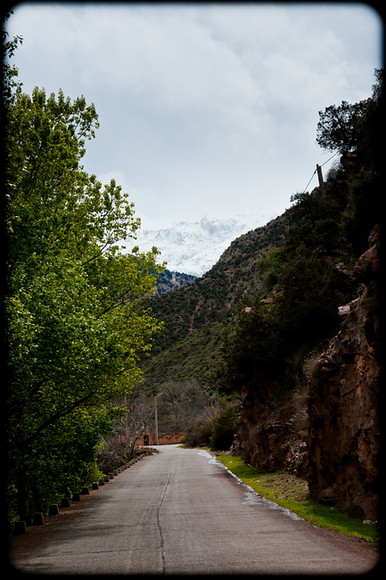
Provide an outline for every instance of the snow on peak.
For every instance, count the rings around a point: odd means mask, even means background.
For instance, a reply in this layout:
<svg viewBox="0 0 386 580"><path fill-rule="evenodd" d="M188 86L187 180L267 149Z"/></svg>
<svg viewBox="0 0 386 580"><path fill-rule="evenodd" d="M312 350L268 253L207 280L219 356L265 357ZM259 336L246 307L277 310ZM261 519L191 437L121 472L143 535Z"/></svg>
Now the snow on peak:
<svg viewBox="0 0 386 580"><path fill-rule="evenodd" d="M148 251L155 245L161 253L160 261L166 261L169 270L196 276L201 276L215 264L234 239L245 233L262 225L262 220L254 216L236 216L232 218L217 218L205 216L197 222L181 221L158 230L137 230L137 244L141 251Z"/></svg>

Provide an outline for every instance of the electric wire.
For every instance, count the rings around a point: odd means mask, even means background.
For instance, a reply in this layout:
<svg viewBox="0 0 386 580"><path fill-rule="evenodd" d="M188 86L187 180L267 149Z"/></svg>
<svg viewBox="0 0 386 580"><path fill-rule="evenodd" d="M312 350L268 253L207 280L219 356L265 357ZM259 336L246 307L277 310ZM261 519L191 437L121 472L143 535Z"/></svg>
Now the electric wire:
<svg viewBox="0 0 386 580"><path fill-rule="evenodd" d="M339 151L338 149L333 155L322 164L319 166L322 167L327 163L340 152Z"/></svg>
<svg viewBox="0 0 386 580"><path fill-rule="evenodd" d="M302 193L303 195L306 191L313 178L316 173L316 171L315 169L309 181L303 191Z"/></svg>
<svg viewBox="0 0 386 580"><path fill-rule="evenodd" d="M303 191L302 193L303 195L306 191L313 178L316 173L316 169L315 169L311 177ZM332 159L339 153L339 150L338 150L328 159L322 164L318 167L322 167Z"/></svg>

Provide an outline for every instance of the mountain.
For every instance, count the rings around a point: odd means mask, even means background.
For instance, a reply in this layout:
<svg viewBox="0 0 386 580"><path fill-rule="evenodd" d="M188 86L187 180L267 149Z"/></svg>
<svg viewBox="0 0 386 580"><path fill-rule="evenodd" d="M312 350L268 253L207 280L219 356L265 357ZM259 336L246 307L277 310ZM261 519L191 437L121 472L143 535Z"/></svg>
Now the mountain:
<svg viewBox="0 0 386 580"><path fill-rule="evenodd" d="M195 276L187 274L176 272L167 269L159 275L157 282L157 294L159 295L170 291L175 290L193 282L196 278Z"/></svg>
<svg viewBox="0 0 386 580"><path fill-rule="evenodd" d="M379 401L384 337L381 331L384 311L381 307L382 259L384 255L381 191L384 182L377 128L381 126L380 104L367 102L365 112L353 130L358 149L341 155L339 166L329 173L327 180L312 191L293 195L294 205L276 219L236 238L208 271L188 285L148 299L154 315L165 323L163 333L156 338L150 356L143 364L145 386L162 394L165 385L170 384L177 390L179 384L194 380L210 398L206 421L201 416L186 434L188 445L208 445L215 450L229 449L261 473L284 471L307 481L310 500L339 510L366 525L379 519L379 463L381 446ZM207 242L219 226L206 219L203 224ZM328 138L335 134L335 120Z"/></svg>
<svg viewBox="0 0 386 580"><path fill-rule="evenodd" d="M143 366L145 386L163 391L169 384L175 389L193 380L209 395L236 378L236 390L227 393L233 395L239 421L231 451L262 472L285 471L307 480L312 500L336 506L352 517L375 521L377 517L377 470L379 435L376 406L379 393L380 364L378 302L380 235L378 225L370 233L368 250L360 257L352 250L341 230L338 236L333 223L340 224L341 214L347 213L348 200L342 201L343 184L341 175L339 180L327 183L323 194L318 188L301 198L295 206L267 224L236 238L207 273L182 288L149 298L153 314L165 323L165 331L156 338L152 353ZM285 247L280 288L274 286L265 300L261 275L256 267L256 262L274 248ZM329 319L330 303L335 314L326 334L321 312ZM244 296L249 295L253 308L239 310ZM237 337L236 350L228 348ZM273 337L279 347L266 338Z"/></svg>
<svg viewBox="0 0 386 580"><path fill-rule="evenodd" d="M208 272L235 238L257 227L262 217L251 216L235 216L234 218L220 219L205 216L199 221L192 222L184 221L173 224L169 227L158 230L138 230L137 235L137 243L141 250L148 251L155 245L161 253L160 261L165 260L169 270L179 272L199 277Z"/></svg>
<svg viewBox="0 0 386 580"><path fill-rule="evenodd" d="M149 298L153 314L165 323L165 331L155 338L154 353L145 365L145 376L148 383L161 385L165 382L188 379L192 377L199 378L201 384L209 388L212 383L212 367L221 345L221 335L224 323L246 292L255 295L261 293L262 283L255 265L257 260L273 248L284 244L284 233L288 225L286 213L267 224L238 237L230 244L213 267L201 277L196 279L191 283L172 292L168 292Z"/></svg>

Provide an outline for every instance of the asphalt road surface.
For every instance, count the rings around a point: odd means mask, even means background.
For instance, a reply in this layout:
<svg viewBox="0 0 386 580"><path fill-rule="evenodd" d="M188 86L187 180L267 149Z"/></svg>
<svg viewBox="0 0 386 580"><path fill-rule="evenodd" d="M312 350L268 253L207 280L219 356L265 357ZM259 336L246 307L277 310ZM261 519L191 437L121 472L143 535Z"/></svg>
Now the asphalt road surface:
<svg viewBox="0 0 386 580"><path fill-rule="evenodd" d="M46 519L43 526L29 527L25 535L11 538L9 554L13 570L33 574L279 574L362 574L374 570L377 560L373 544L317 528L264 500L232 475L206 452L170 445L158 447L160 453L147 457L121 473L108 483L57 515Z"/></svg>

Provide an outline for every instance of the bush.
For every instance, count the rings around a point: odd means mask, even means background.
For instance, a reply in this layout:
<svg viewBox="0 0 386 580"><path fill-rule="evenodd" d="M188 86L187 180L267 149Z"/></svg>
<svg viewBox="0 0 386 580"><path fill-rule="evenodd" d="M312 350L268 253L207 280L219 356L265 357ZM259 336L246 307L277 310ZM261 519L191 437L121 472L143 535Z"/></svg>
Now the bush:
<svg viewBox="0 0 386 580"><path fill-rule="evenodd" d="M228 402L223 406L219 406L211 417L199 419L187 429L185 440L185 445L188 447L208 446L214 450L225 450L229 449L233 442L239 423L239 414L237 405L233 402Z"/></svg>
<svg viewBox="0 0 386 580"><path fill-rule="evenodd" d="M218 414L216 414L212 420L212 429L209 441L211 449L216 450L228 450L231 446L234 440L239 424L239 416L238 409L233 402L229 402Z"/></svg>
<svg viewBox="0 0 386 580"><path fill-rule="evenodd" d="M209 418L201 418L192 424L187 430L185 437L185 445L189 447L208 446L210 438L212 431L212 420Z"/></svg>

